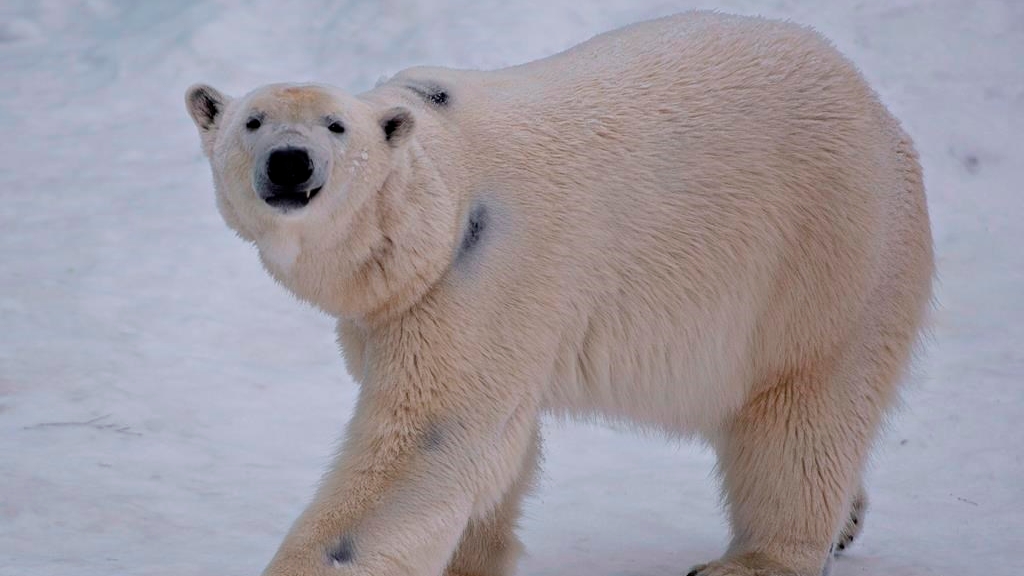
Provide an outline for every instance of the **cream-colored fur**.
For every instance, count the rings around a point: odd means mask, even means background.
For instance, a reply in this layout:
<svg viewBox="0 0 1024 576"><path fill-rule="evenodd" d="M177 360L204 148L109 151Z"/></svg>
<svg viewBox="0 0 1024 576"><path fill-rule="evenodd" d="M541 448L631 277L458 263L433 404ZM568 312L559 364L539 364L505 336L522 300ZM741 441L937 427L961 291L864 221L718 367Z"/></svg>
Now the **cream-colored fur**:
<svg viewBox="0 0 1024 576"><path fill-rule="evenodd" d="M861 512L860 474L873 439L893 399L929 302L933 266L930 233L920 170L912 144L851 64L815 33L792 24L696 12L614 30L548 59L489 73L416 67L355 98L324 86L273 85L234 101L203 85L190 89L187 100L213 168L220 209L229 226L256 245L268 272L299 297L337 317L340 347L362 392L337 462L267 569L267 576L358 575L504 575L512 572L520 546L512 530L539 460L538 416L543 411L628 422L707 440L715 447L733 531L732 545L722 559L697 569L701 576L820 574L835 541L855 534L849 523L854 497ZM328 152L326 185L307 207L285 213L266 204L253 191L259 153L282 135ZM332 115L345 123L345 134L328 133L324 118ZM265 125L252 133L243 126L258 111Z"/></svg>

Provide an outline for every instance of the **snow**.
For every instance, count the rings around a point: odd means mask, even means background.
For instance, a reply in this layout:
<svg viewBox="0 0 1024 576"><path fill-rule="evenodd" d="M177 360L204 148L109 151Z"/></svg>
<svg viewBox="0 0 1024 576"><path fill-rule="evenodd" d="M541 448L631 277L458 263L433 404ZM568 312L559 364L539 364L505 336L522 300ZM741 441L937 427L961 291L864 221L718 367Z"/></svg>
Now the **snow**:
<svg viewBox="0 0 1024 576"><path fill-rule="evenodd" d="M834 566L833 575L1010 575L1024 572L1019 546L1024 538L1024 195L1024 4L1018 0L775 1L723 0L718 2L529 0L525 2L397 0L218 1L6 0L0 5L0 486L0 576L258 574L311 494L353 406L356 389L345 374L328 318L296 302L261 269L254 251L227 231L215 209L209 172L182 101L186 85L203 80L235 95L267 81L315 79L361 92L382 76L415 64L491 68L542 57L618 25L699 6L792 19L818 27L859 65L917 142L923 158L939 260L938 304L932 333L905 394L905 405L879 443L868 484L874 502L861 540ZM543 486L530 501L521 531L530 553L521 564L521 575L676 575L721 553L728 537L714 487L711 454L699 447L592 426L549 423Z"/></svg>

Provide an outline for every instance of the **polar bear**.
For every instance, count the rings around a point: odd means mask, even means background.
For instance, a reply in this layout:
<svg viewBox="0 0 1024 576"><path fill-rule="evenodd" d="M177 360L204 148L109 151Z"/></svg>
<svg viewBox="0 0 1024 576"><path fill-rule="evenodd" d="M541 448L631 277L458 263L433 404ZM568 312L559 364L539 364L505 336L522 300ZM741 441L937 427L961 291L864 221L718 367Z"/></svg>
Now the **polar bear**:
<svg viewBox="0 0 1024 576"><path fill-rule="evenodd" d="M338 343L361 392L340 455L266 570L268 576L357 575L508 575L522 547L513 533L523 497L532 485L540 452L538 418L544 411L634 424L707 441L716 450L733 539L724 557L689 572L701 576L819 575L836 548L855 537L866 501L860 479L866 458L913 350L930 301L933 255L921 170L912 143L852 65L819 35L799 25L694 11L609 32L550 58L493 72L413 67L358 97L321 85L272 84L234 100L203 84L190 87L185 99L212 167L219 209L230 228L255 245L268 272L295 295L337 317Z"/></svg>

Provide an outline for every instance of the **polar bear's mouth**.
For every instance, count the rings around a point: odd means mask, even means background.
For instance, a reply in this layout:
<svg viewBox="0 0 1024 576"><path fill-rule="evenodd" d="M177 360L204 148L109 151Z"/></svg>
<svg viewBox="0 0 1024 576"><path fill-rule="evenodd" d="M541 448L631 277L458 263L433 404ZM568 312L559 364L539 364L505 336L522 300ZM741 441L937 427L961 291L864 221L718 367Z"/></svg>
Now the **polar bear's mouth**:
<svg viewBox="0 0 1024 576"><path fill-rule="evenodd" d="M300 190L276 192L264 198L265 202L272 207L287 211L302 208L309 204L318 194L321 190L323 186L318 186L314 188L306 190Z"/></svg>

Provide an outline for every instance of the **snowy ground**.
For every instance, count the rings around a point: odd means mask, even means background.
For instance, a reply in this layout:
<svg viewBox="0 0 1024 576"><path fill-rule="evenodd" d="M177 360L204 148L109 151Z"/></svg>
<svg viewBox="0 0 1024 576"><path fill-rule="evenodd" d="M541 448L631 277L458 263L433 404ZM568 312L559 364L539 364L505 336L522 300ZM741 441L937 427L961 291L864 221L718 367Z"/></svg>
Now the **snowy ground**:
<svg viewBox="0 0 1024 576"><path fill-rule="evenodd" d="M209 173L181 98L186 85L202 80L235 94L271 80L319 80L357 91L371 87L377 77L416 63L490 68L544 56L616 26L698 5L792 19L817 26L856 61L918 142L925 165L940 266L939 303L932 341L906 394L906 407L879 446L869 484L875 502L864 534L834 575L1012 575L1024 571L1024 206L1024 1L910 0L658 2L561 0L444 2L427 0L147 2L100 0L4 0L0 5L0 550L0 576L98 575L257 575L310 494L349 413L356 392L334 347L331 321L294 301L261 270L253 250L231 236L215 212ZM550 425L543 487L529 505L522 532L531 554L521 565L522 575L678 575L721 552L727 535L710 474L713 458L700 448L588 426Z"/></svg>

